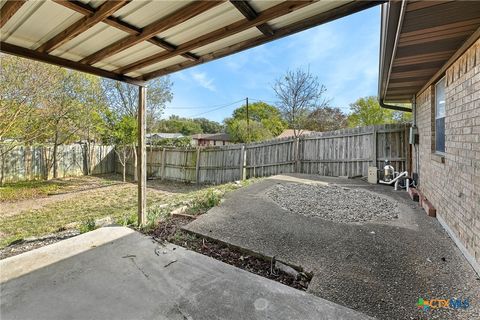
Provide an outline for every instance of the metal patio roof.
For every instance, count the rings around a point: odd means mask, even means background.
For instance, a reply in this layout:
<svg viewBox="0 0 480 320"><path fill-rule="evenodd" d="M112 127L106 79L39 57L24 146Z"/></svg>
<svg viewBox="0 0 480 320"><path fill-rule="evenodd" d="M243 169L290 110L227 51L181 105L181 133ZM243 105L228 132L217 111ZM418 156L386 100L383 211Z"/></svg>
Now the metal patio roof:
<svg viewBox="0 0 480 320"><path fill-rule="evenodd" d="M244 50L318 25L376 5L378 1L327 0L311 1L266 1L262 0L240 1L197 1L179 0L175 1L153 0L114 1L94 0L0 0L1 13L0 26L0 51L135 84L142 84L148 80Z"/></svg>
<svg viewBox="0 0 480 320"><path fill-rule="evenodd" d="M382 5L379 88L379 95L380 101L395 103L410 103L415 95L423 91L444 75L446 69L480 37L480 3L476 1L411 1L404 0L386 3Z"/></svg>

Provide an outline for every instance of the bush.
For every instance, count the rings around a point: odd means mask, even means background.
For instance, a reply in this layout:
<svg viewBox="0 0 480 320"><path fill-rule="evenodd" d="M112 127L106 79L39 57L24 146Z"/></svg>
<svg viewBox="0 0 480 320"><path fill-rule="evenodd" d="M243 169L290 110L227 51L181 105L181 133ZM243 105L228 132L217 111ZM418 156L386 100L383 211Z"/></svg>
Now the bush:
<svg viewBox="0 0 480 320"><path fill-rule="evenodd" d="M85 233L93 230L96 228L95 221L93 218L88 218L88 219L83 221L80 225L79 229L80 233Z"/></svg>
<svg viewBox="0 0 480 320"><path fill-rule="evenodd" d="M205 192L203 192L198 195L192 200L191 205L189 209L189 213L195 215L203 213L207 211L211 208L219 204L224 194L225 193L217 189L209 189Z"/></svg>

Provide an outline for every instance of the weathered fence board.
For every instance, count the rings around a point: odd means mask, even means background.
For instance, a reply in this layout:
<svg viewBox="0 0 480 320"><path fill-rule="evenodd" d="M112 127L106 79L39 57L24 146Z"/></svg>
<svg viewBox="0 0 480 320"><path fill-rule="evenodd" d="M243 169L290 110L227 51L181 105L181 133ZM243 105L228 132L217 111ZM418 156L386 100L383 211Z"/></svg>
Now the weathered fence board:
<svg viewBox="0 0 480 320"><path fill-rule="evenodd" d="M4 182L10 182L34 180L39 179L49 179L53 177L53 146L38 145L40 146L18 146L9 151L0 158L0 180ZM95 174L111 173L115 171L115 156L112 146L94 146L87 148L85 144L75 144L71 145L64 145L58 146L57 155L57 173L59 178L70 176L78 176L88 174L91 167L90 173Z"/></svg>
<svg viewBox="0 0 480 320"><path fill-rule="evenodd" d="M374 165L381 168L385 159L389 159L398 172L406 170L408 155L408 142L406 136L407 125L400 125L396 124L346 129L320 133L298 138L285 138L244 145L239 144L212 148L189 149L147 148L147 157L148 177L187 182L206 183L218 184L245 178L270 176L278 174L295 172L333 176L366 176L368 172L368 167ZM132 161L128 161L127 173L133 174L133 168ZM117 162L117 171L121 173L121 165Z"/></svg>

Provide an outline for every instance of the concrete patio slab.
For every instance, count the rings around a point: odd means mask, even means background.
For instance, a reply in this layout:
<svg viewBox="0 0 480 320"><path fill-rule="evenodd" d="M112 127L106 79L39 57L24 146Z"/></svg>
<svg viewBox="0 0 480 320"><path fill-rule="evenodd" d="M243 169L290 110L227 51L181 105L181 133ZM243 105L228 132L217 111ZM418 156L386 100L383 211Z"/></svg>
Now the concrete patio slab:
<svg viewBox="0 0 480 320"><path fill-rule="evenodd" d="M163 246L144 235L124 227L111 227L100 229L13 257L0 261L1 279L1 293L0 316L2 320L15 319L209 319L372 319L364 315L306 293L242 270L213 259L170 244Z"/></svg>
<svg viewBox="0 0 480 320"><path fill-rule="evenodd" d="M480 282L476 274L435 218L429 217L410 200L406 192L395 192L391 186L371 185L361 180L302 175L290 175L273 177L229 194L223 203L184 227L187 230L228 244L300 267L315 274L309 286L309 292L331 301L382 319L416 319L426 316L430 319L469 319L480 318ZM351 188L362 188L397 201L401 209L398 219L379 222L341 223L295 214L280 207L265 194L278 183L287 186L293 183L312 183L324 182ZM466 310L438 310L428 315L422 315L415 304L419 298L430 299L448 299L452 297L470 299L470 307Z"/></svg>

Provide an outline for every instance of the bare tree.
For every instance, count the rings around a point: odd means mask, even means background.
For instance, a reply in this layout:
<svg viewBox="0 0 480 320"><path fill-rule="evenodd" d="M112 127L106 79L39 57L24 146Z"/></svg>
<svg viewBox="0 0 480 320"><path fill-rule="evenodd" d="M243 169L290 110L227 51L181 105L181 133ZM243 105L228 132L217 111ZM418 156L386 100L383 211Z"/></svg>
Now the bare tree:
<svg viewBox="0 0 480 320"><path fill-rule="evenodd" d="M133 85L105 79L103 83L104 92L111 111L115 113L117 117L123 117L127 116L136 119L138 107L138 87ZM167 102L171 101L173 97L172 88L173 84L169 76L151 80L148 85L147 96L147 131L154 126L152 125L159 120ZM134 159L134 180L137 181L137 158L136 139L131 143L131 148ZM126 151L122 151L124 155Z"/></svg>
<svg viewBox="0 0 480 320"><path fill-rule="evenodd" d="M308 120L309 115L314 109L324 107L329 103L324 97L326 90L325 86L319 83L318 77L311 74L309 69L305 70L300 68L294 71L289 70L280 78L276 81L273 87L278 100L278 106L282 113L290 128L294 130L294 136L299 137L305 128Z"/></svg>

